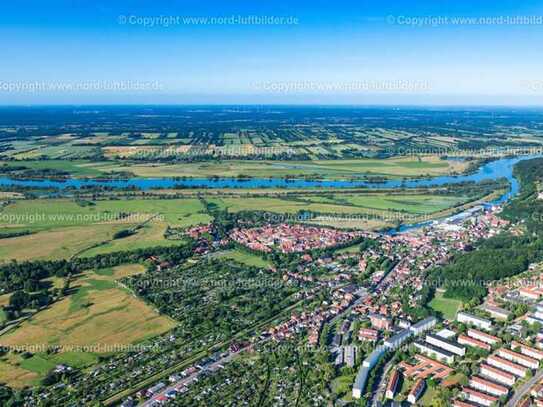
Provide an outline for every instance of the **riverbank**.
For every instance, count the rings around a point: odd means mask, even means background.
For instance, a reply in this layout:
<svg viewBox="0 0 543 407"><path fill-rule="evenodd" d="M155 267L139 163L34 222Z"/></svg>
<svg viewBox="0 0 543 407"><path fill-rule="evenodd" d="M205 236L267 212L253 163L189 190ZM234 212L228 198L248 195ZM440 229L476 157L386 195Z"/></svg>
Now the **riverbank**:
<svg viewBox="0 0 543 407"><path fill-rule="evenodd" d="M523 156L511 158L505 158L485 163L476 171L465 175L439 176L433 178L405 180L394 179L378 182L338 180L317 180L270 178L252 178L246 179L228 178L136 178L107 180L70 178L62 181L57 181L49 179L39 180L24 180L7 177L0 177L0 187L12 187L65 190L70 189L101 188L110 189L138 189L143 190L177 188L193 188L206 189L229 188L237 189L274 188L355 188L380 189L414 188L431 187L468 182L480 182L486 180L494 180L504 177L511 181L513 194L518 188L518 183L514 180L512 167L518 162L538 156Z"/></svg>

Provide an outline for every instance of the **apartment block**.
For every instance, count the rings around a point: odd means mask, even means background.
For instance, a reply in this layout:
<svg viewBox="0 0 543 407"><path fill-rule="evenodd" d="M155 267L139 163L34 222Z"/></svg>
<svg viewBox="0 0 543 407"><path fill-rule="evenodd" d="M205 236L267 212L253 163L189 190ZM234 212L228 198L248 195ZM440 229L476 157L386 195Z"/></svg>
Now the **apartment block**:
<svg viewBox="0 0 543 407"><path fill-rule="evenodd" d="M445 362L451 365L454 361L455 355L452 353L446 350L426 342L419 341L415 341L413 344L420 352L426 355L434 358L442 362Z"/></svg>
<svg viewBox="0 0 543 407"><path fill-rule="evenodd" d="M539 361L530 357L510 350L505 348L502 348L497 351L498 355L504 359L514 362L522 366L532 369L537 369L539 366Z"/></svg>
<svg viewBox="0 0 543 407"><path fill-rule="evenodd" d="M407 401L412 404L415 404L420 397L424 391L426 386L426 382L424 380L420 379L419 379L409 393L408 398L407 396Z"/></svg>
<svg viewBox="0 0 543 407"><path fill-rule="evenodd" d="M396 392L397 392L400 379L400 374L399 370L395 369L392 374L386 388L385 397L388 399L393 399L395 396Z"/></svg>
<svg viewBox="0 0 543 407"><path fill-rule="evenodd" d="M475 329L468 329L467 334L468 336L481 341L489 344L493 346L501 342L501 339L497 337Z"/></svg>
<svg viewBox="0 0 543 407"><path fill-rule="evenodd" d="M492 329L492 323L491 321L466 312L457 312L457 321L467 324L475 326L482 329L488 330Z"/></svg>
<svg viewBox="0 0 543 407"><path fill-rule="evenodd" d="M487 363L490 365L498 368L522 378L526 377L528 369L522 366L509 361L505 359L499 357L495 355L487 357Z"/></svg>
<svg viewBox="0 0 543 407"><path fill-rule="evenodd" d="M484 311L488 313L493 318L502 320L506 320L511 316L511 312L505 309L499 307L486 304L485 304L480 307L483 311Z"/></svg>
<svg viewBox="0 0 543 407"><path fill-rule="evenodd" d="M463 401L459 400L454 400L452 406L455 407L477 407L477 405Z"/></svg>
<svg viewBox="0 0 543 407"><path fill-rule="evenodd" d="M372 327L376 329L383 330L390 330L392 326L392 320L389 318L385 316L378 314L370 314L369 317Z"/></svg>
<svg viewBox="0 0 543 407"><path fill-rule="evenodd" d="M532 288L525 288L523 287L518 290L520 296L527 299L534 300L539 300L541 296L540 290L536 290Z"/></svg>
<svg viewBox="0 0 543 407"><path fill-rule="evenodd" d="M480 375L507 386L512 386L516 383L516 378L513 374L509 373L497 368L484 363L480 365L479 370Z"/></svg>
<svg viewBox="0 0 543 407"><path fill-rule="evenodd" d="M519 350L521 354L528 356L535 359L539 361L543 360L543 351L539 350L516 341L512 341L511 348L514 350L518 349Z"/></svg>
<svg viewBox="0 0 543 407"><path fill-rule="evenodd" d="M458 339L458 343L460 344L478 348L483 350L490 351L492 347L488 344L484 342L474 338L464 335L459 335Z"/></svg>
<svg viewBox="0 0 543 407"><path fill-rule="evenodd" d="M442 348L450 352L459 356L465 356L466 348L462 345L454 341L449 340L433 334L427 334L426 337L426 342L438 347Z"/></svg>
<svg viewBox="0 0 543 407"><path fill-rule="evenodd" d="M467 387L463 387L462 392L465 398L468 400L484 406L489 407L493 405L494 403L498 402L499 398L497 397L486 394Z"/></svg>
<svg viewBox="0 0 543 407"><path fill-rule="evenodd" d="M418 335L434 327L437 323L437 319L434 317L429 317L425 319L418 322L414 324L409 328L413 334Z"/></svg>
<svg viewBox="0 0 543 407"><path fill-rule="evenodd" d="M499 397L509 394L509 389L502 385L497 384L483 378L475 376L469 380L469 384L471 388L482 391L491 395Z"/></svg>

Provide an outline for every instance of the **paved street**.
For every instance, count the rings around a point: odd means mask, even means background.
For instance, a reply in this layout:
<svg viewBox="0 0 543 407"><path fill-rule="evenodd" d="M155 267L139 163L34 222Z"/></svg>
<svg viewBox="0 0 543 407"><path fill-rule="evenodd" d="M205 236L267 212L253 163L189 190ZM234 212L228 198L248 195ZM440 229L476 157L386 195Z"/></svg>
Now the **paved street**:
<svg viewBox="0 0 543 407"><path fill-rule="evenodd" d="M369 403L370 406L376 407L380 405L380 401L384 396L386 390L387 380L388 375L393 365L391 360L384 366L383 373L379 379L379 384L377 387L376 391L373 392Z"/></svg>
<svg viewBox="0 0 543 407"><path fill-rule="evenodd" d="M166 393L174 389L190 383L201 374L201 371L198 371L187 377L177 382L172 384L164 389L159 393L150 399L144 402L139 404L139 407L152 407L156 399L162 396L165 396ZM236 357L248 348L241 348L238 352L232 353L225 357L215 362L208 367L208 369L211 368L218 367L218 365L224 365L229 362ZM342 317L348 313L355 306L361 303L364 298L369 294L365 293L362 297L358 299L341 313L337 315L328 322L333 323L338 319ZM269 339L267 339L260 342L264 342Z"/></svg>
<svg viewBox="0 0 543 407"><path fill-rule="evenodd" d="M520 401L530 390L533 386L543 378L543 370L539 370L534 376L533 378L519 388L517 390L506 406L509 407L513 407L517 406Z"/></svg>
<svg viewBox="0 0 543 407"><path fill-rule="evenodd" d="M200 375L202 371L199 370L191 375L186 377L179 381L167 387L159 393L150 399L140 404L139 406L144 407L151 407L157 398L164 396L168 392L182 386L186 385L190 383ZM208 369L212 370L219 367L219 365L223 365L229 362L234 358L240 353L247 348L242 348L237 352L231 353L227 356L209 365Z"/></svg>

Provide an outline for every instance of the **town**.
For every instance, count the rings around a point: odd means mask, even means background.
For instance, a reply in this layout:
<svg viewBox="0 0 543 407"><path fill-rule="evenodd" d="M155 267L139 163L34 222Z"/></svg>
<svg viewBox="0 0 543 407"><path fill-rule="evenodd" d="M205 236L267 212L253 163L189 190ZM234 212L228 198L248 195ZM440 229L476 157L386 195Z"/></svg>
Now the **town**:
<svg viewBox="0 0 543 407"><path fill-rule="evenodd" d="M149 398L143 406L161 405L190 394L190 388L200 375L211 375L231 360L266 342L286 343L300 337L306 338L308 347L326 346L337 368L358 368L348 398L365 400L372 403L404 400L415 405L423 397L430 401L435 395L435 388L429 389L427 382L440 382L455 395L454 406L490 406L511 396L520 398L515 386L531 377L529 390L533 392L540 377L530 375L538 369L543 352L520 335L524 328L522 321L538 324L539 317L543 323L543 301L540 314L536 311L511 319L513 313L499 305L509 298L521 298L532 302L533 307L543 294L537 286L504 292L497 286L490 289L488 301L473 311L458 311L452 319L431 316L422 318L406 310L417 308L427 273L433 267L446 264L455 253L469 251L477 241L495 236L515 226L499 217L501 206L480 206L463 214L414 230L396 234L363 233L345 234L308 226L270 225L256 229L235 229L229 238L253 250L268 253L273 249L284 253L299 252L301 262L295 271L268 268L268 273L282 275L283 282L301 284L302 289L296 296L310 301L327 291L327 298L312 309L294 313L285 321L262 331L243 344L233 344L224 353L214 355L170 377L170 384L161 381L137 396ZM336 246L342 247L351 240L361 238L360 251L347 248L314 258L309 254L312 250ZM390 361L383 365L391 354L401 354L403 359L394 366ZM369 378L379 382L368 389ZM536 273L539 269L534 265L529 272ZM505 340L516 332L517 339ZM377 377L372 377L372 370L379 370ZM523 387L523 401L529 395ZM135 402L130 399L124 405L129 406Z"/></svg>
<svg viewBox="0 0 543 407"><path fill-rule="evenodd" d="M0 2L2 61L0 65L0 407L543 407L543 53L543 5L541 1L213 1L126 1L25 0Z"/></svg>

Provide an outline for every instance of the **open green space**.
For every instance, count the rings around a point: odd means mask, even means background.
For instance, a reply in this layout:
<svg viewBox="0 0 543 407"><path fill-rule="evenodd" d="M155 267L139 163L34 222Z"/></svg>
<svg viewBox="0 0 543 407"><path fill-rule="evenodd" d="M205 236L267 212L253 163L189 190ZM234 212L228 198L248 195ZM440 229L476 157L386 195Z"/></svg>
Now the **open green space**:
<svg viewBox="0 0 543 407"><path fill-rule="evenodd" d="M66 172L75 177L99 177L104 175L105 173L98 169L99 163L88 160L64 160L60 159L44 160L37 160L25 159L24 161L16 162L0 161L0 165L23 166L32 170L54 170ZM30 154L34 155L34 153L25 153L25 156L21 155L17 158L24 158ZM36 154L41 153L37 150L34 150Z"/></svg>
<svg viewBox="0 0 543 407"><path fill-rule="evenodd" d="M75 368L84 368L97 362L98 355L111 353L116 346L136 343L165 332L174 327L175 323L168 317L159 315L153 308L133 296L125 289L118 285L117 280L140 274L146 269L140 265L135 264L115 267L99 274L90 271L79 276L72 281L71 286L73 292L25 321L21 325L0 337L1 343L5 346L16 346L29 349L40 349L27 358L23 358L10 352L0 362L0 381L11 381L10 365L19 373L16 380L23 380L23 383L30 384L43 377L58 364L66 364ZM61 347L58 353L46 353L43 349L55 346Z"/></svg>
<svg viewBox="0 0 543 407"><path fill-rule="evenodd" d="M461 301L455 299L445 298L442 292L436 292L435 296L429 304L430 307L436 311L441 313L445 319L452 320L456 319L456 313L460 310L463 305Z"/></svg>
<svg viewBox="0 0 543 407"><path fill-rule="evenodd" d="M209 221L202 204L198 199L171 199L167 200L155 199L121 199L90 201L80 201L64 199L57 199L18 200L4 207L0 219L0 228L21 229L32 230L36 229L41 230L69 226L76 226L98 224L141 223L152 217L156 217L174 226L188 226Z"/></svg>
<svg viewBox="0 0 543 407"><path fill-rule="evenodd" d="M0 260L22 260L68 258L74 255L89 255L156 246L167 246L178 245L180 241L165 239L164 234L167 227L188 227L193 225L210 223L211 217L206 213L202 203L197 199L125 199L82 202L69 199L37 199L35 200L17 200L4 207L0 217L0 232L30 231L35 233L1 240L0 249ZM114 239L115 233L126 229L134 229L134 234L120 239Z"/></svg>
<svg viewBox="0 0 543 407"><path fill-rule="evenodd" d="M250 253L241 249L235 249L231 250L225 251L216 254L222 258L231 259L243 264L247 264L247 265L261 268L265 268L270 267L271 263L263 258L255 254Z"/></svg>
<svg viewBox="0 0 543 407"><path fill-rule="evenodd" d="M310 177L329 179L348 179L367 176L376 176L388 178L407 178L443 175L464 172L467 168L467 164L459 161L448 161L431 156L422 158L414 157L402 157L386 159L313 160L309 161L272 161L268 160L258 161L239 160L219 161L210 161L195 163L171 164L126 164L116 166L108 164L104 165L98 164L94 169L105 172L126 170L141 177L166 177L179 176L200 178L205 177L233 177L246 176L267 178L272 177L278 178L285 177L299 178Z"/></svg>

